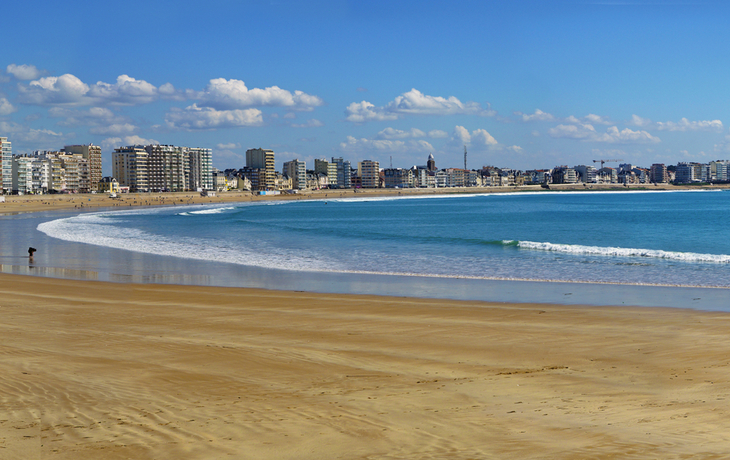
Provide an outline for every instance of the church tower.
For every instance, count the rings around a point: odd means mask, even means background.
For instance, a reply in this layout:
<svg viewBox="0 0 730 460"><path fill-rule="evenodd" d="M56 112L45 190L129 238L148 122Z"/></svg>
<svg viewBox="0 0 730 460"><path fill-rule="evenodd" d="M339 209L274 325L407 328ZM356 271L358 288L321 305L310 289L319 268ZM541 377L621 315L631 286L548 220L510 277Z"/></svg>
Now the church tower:
<svg viewBox="0 0 730 460"><path fill-rule="evenodd" d="M430 153L427 162L427 170L431 172L437 171L434 158L432 153Z"/></svg>

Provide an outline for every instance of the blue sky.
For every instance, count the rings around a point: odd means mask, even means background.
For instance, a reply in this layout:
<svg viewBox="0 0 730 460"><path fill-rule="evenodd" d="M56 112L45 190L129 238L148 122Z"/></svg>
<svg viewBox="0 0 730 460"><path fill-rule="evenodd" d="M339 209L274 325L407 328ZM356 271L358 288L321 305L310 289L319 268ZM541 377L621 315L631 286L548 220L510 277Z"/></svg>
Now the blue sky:
<svg viewBox="0 0 730 460"><path fill-rule="evenodd" d="M28 0L4 5L0 44L0 135L12 140L14 153L59 149L74 142L102 145L105 174L111 174L111 151L119 146L150 142L212 148L216 168L244 167L246 148L273 148L279 169L283 161L300 158L311 167L315 158L345 157L354 163L369 158L401 168L423 163L432 152L439 167L461 167L466 144L470 169L488 165L526 169L591 163L595 159L618 159L641 166L730 158L730 27L730 5L711 1L364 1L197 1L57 2Z"/></svg>

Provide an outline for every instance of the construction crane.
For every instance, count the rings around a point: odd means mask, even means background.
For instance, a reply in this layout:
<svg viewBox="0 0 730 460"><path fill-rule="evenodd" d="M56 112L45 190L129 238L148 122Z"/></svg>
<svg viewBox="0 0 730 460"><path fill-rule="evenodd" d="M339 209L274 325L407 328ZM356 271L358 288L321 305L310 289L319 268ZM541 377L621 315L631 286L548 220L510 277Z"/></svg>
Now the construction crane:
<svg viewBox="0 0 730 460"><path fill-rule="evenodd" d="M604 163L609 162L615 162L624 161L621 159L602 159L598 160L593 160L594 163L601 163L601 169L605 168L604 167Z"/></svg>

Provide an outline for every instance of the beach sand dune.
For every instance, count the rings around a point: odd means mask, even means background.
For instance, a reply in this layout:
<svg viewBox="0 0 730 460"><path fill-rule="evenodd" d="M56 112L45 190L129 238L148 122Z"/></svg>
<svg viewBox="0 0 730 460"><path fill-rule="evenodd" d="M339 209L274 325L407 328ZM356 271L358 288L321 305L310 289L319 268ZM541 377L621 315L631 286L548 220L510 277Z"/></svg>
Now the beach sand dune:
<svg viewBox="0 0 730 460"><path fill-rule="evenodd" d="M669 309L602 308L507 304L268 291L246 289L122 284L0 275L0 459L263 459L393 459L554 458L565 459L724 458L730 451L730 315Z"/></svg>

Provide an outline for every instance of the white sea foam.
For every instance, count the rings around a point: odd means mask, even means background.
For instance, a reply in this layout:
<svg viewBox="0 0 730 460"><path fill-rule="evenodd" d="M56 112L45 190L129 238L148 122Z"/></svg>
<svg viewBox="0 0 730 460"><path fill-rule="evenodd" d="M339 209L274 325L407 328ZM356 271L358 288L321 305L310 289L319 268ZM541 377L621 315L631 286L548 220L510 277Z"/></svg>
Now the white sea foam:
<svg viewBox="0 0 730 460"><path fill-rule="evenodd" d="M519 241L516 246L522 249L538 250L583 255L605 256L618 257L638 257L645 258L666 259L686 262L715 263L730 263L730 255L722 255L680 252L634 248L606 247L562 244L557 244L546 242ZM510 241L505 241L505 244L510 244Z"/></svg>
<svg viewBox="0 0 730 460"><path fill-rule="evenodd" d="M230 244L220 240L211 241L197 237L169 237L153 234L140 229L125 228L121 230L115 225L120 221L115 219L113 223L105 219L105 212L80 215L39 224L37 229L51 237L57 238L62 240L142 253L210 261L224 262L265 268L304 271L321 271L325 263L314 254L307 251L300 251L294 254L282 248L270 247L259 241L256 245ZM326 265L337 267L337 261L328 261Z"/></svg>
<svg viewBox="0 0 730 460"><path fill-rule="evenodd" d="M196 211L192 211L183 213L180 215L201 215L218 214L235 209L235 207L217 207L213 208L209 208Z"/></svg>

